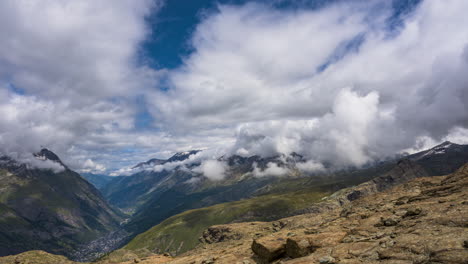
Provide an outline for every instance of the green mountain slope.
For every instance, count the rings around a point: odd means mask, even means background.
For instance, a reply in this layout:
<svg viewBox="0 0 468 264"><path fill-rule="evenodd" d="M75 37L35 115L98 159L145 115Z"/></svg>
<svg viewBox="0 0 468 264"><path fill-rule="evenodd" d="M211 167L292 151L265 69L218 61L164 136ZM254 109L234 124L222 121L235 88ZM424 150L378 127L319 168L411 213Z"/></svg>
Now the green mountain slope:
<svg viewBox="0 0 468 264"><path fill-rule="evenodd" d="M169 252L175 255L185 252L193 248L199 243L198 239L204 230L213 225L236 222L251 221L259 221L274 220L295 214L295 212L305 209L313 203L318 201L329 193L311 190L307 191L293 192L281 194L270 194L244 200L219 204L213 206L197 209L189 210L171 217L147 231L137 236L124 247L124 250L128 250L142 252L146 251L157 252Z"/></svg>
<svg viewBox="0 0 468 264"><path fill-rule="evenodd" d="M60 172L55 172L49 169L37 169L3 156L0 161L0 255L13 254L29 250L45 250L49 252L71 256L79 246L113 230L118 229L121 216L108 205L97 189L90 184L79 175L65 166L64 170ZM39 154L56 163L63 164L52 152L44 149Z"/></svg>

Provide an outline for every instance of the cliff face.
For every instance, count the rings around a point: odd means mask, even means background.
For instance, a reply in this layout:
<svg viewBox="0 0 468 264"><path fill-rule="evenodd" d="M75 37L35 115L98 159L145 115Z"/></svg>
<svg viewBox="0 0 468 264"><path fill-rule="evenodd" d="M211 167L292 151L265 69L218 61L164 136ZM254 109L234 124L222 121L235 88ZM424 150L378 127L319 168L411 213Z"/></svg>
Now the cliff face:
<svg viewBox="0 0 468 264"><path fill-rule="evenodd" d="M107 203L96 189L79 175L65 166L56 155L47 150L43 150L36 154L36 158L55 163L63 167L61 171L35 168L7 157L2 157L0 162L0 255L6 255L18 253L29 250L38 249L70 256L76 248L85 243L110 231L115 229L119 226L120 216Z"/></svg>

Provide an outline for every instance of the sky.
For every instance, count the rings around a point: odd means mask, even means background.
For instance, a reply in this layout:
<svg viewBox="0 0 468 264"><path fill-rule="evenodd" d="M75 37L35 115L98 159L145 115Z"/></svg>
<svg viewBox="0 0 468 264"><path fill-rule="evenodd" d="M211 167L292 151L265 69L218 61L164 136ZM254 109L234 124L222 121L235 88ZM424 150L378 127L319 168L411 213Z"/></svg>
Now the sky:
<svg viewBox="0 0 468 264"><path fill-rule="evenodd" d="M468 26L468 0L335 0L326 1L284 0L268 1L226 0L222 1L154 0L5 0L0 3L0 153L31 162L32 154L44 146L57 153L68 166L80 172L115 173L150 158L166 158L178 151L205 149L203 166L219 172L220 167L211 160L226 154L270 156L295 152L305 156L311 168L320 168L325 161L336 166L357 166L405 151L417 151L445 140L468 144Z"/></svg>

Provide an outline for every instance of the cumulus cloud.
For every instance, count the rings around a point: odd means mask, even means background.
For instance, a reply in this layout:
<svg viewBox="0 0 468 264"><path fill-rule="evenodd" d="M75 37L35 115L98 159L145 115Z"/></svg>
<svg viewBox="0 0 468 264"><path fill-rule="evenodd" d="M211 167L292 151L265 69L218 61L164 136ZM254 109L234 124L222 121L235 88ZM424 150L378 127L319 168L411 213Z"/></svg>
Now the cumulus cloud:
<svg viewBox="0 0 468 264"><path fill-rule="evenodd" d="M83 167L83 169L81 169L81 172L94 173L101 173L106 171L106 167L102 164L97 163L90 159L88 159L84 162Z"/></svg>
<svg viewBox="0 0 468 264"><path fill-rule="evenodd" d="M153 113L162 119L161 126L172 131L215 131L227 139L232 138L231 131L236 131L236 140L232 145L231 154L272 156L283 153L297 152L318 163L327 162L337 166L361 165L374 159L389 156L417 144L422 138L427 137L437 142L453 134L456 128L464 132L468 127L468 77L465 73L468 69L468 37L466 29L460 26L468 23L468 17L463 13L468 7L468 2L453 0L421 1L413 12L402 15L402 27L393 27L389 22L394 13L387 1L343 2L315 10L280 10L257 4L238 6L220 6L219 11L209 16L196 28L192 41L194 52L186 58L182 67L170 73L171 89L153 94Z"/></svg>
<svg viewBox="0 0 468 264"><path fill-rule="evenodd" d="M268 157L280 153L288 155L293 152L299 153L309 159L334 162L336 165L361 164L365 163L369 158L378 155L371 152L364 152L365 146L375 137L378 141L377 135L379 123L391 118L391 114L377 110L378 96L375 92L362 96L345 87L337 96L330 113L310 120L279 120L250 123L239 127L238 140L234 146L234 150L241 149L244 155L250 156L257 154Z"/></svg>
<svg viewBox="0 0 468 264"><path fill-rule="evenodd" d="M338 166L358 165L405 150L413 150L447 139L465 143L468 132L468 36L466 32L468 1L442 0L422 1L413 12L400 14L401 25L396 27L391 22L395 14L390 1L338 1L318 9L280 9L256 3L239 6L220 5L216 12L204 14L189 41L194 51L183 58L183 66L173 69L152 69L139 62L139 44L150 36L144 17L158 9L161 1L141 0L96 1L88 0L71 1L53 0L41 1L8 0L0 2L0 31L9 37L0 39L0 153L9 155L34 153L44 146L56 152L69 167L79 169L102 169L113 170L124 165L132 166L143 160L156 157L165 158L177 151L206 148L212 150L212 154L200 154L192 164L203 164L203 160L215 160L225 154L272 156L297 152L309 161L301 165L304 171L318 169L325 162ZM157 129L148 131L138 129L134 124L140 106L136 98L144 96ZM132 174L132 168L124 166L117 174ZM169 164L153 170L188 164ZM166 86L164 90L157 89L161 79ZM221 167L212 162L211 169L215 171ZM270 170L277 171L273 163Z"/></svg>
<svg viewBox="0 0 468 264"><path fill-rule="evenodd" d="M70 146L79 145L83 146L90 145L105 145L105 142L99 141L99 136L111 132L106 127L124 130L132 121L128 110L113 104L103 102L95 105L90 105L86 110L71 108L69 104L64 102L41 99L34 96L19 95L12 92L3 92L5 96L0 99L0 129L0 153L10 156L16 153L28 156L40 150L41 147L46 147L58 152L63 159L69 160L66 154L74 151ZM86 160L83 156L83 162L77 160L65 163L80 168Z"/></svg>
<svg viewBox="0 0 468 264"><path fill-rule="evenodd" d="M30 157L32 158L23 159L18 159L19 162L25 163L29 165L29 166L33 168L44 169L52 170L53 172L58 173L63 171L66 169L62 165L56 162L49 160L42 160L38 159L35 157Z"/></svg>
<svg viewBox="0 0 468 264"><path fill-rule="evenodd" d="M227 165L225 162L216 160L204 160L201 164L201 165L194 169L192 170L195 172L201 173L207 178L215 181L224 179L226 175L225 175L227 167Z"/></svg>
<svg viewBox="0 0 468 264"><path fill-rule="evenodd" d="M311 160L307 160L309 161L296 163L296 167L301 171L307 173L312 173L321 172L325 170L325 167L321 163Z"/></svg>
<svg viewBox="0 0 468 264"><path fill-rule="evenodd" d="M145 73L142 69L130 66L134 63L135 48L146 36L146 26L143 18L151 9L155 2L148 0L137 0L99 1L85 0L73 1L51 0L44 1L6 0L0 4L0 31L9 38L3 38L0 42L0 76L26 92L49 97L73 99L73 104L110 96L126 95L135 82L145 78L133 78L135 74L144 77Z"/></svg>
<svg viewBox="0 0 468 264"><path fill-rule="evenodd" d="M138 46L149 34L144 18L151 12L156 12L162 1L142 0L95 1L91 0L68 1L56 0L39 1L15 0L7 0L0 3L0 30L5 37L0 40L0 152L9 155L16 153L28 154L38 151L43 145L58 153L64 161L74 169L87 169L88 158L98 159L119 148L135 146L138 142L128 140L131 134L140 134L134 132L134 120L136 109L133 99L154 83L160 72L138 64ZM116 156L104 162L115 163Z"/></svg>
<svg viewBox="0 0 468 264"><path fill-rule="evenodd" d="M275 176L283 176L289 173L290 172L288 168L279 166L278 164L273 162L269 162L264 169L259 168L257 163L253 163L253 172L252 172L255 177Z"/></svg>

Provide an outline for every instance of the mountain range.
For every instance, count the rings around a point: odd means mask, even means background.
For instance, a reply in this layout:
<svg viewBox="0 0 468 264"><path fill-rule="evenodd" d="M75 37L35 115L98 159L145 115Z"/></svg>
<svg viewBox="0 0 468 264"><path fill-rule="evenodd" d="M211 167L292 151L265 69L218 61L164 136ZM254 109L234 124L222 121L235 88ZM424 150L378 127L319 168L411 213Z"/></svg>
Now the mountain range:
<svg viewBox="0 0 468 264"><path fill-rule="evenodd" d="M148 264L169 263L325 263L415 263L463 263L468 253L466 242L463 236L464 216L466 209L466 181L468 174L468 146L446 142L428 150L394 160L376 163L363 169L348 169L322 175L306 176L293 174L272 178L255 193L244 199L185 211L174 215L133 238L123 247L98 259L95 263L144 263ZM0 263L75 264L65 258L40 251L30 251L19 255L0 258ZM239 181L234 174L215 184L201 184L209 189L232 185ZM230 163L238 166L250 164L246 160L258 160L262 158L246 158L241 162ZM255 182L255 178L243 177L249 179L250 183ZM103 236L107 241L114 238ZM281 166L292 166L286 162ZM461 163L460 170L455 168Z"/></svg>
<svg viewBox="0 0 468 264"><path fill-rule="evenodd" d="M119 260L134 256L146 256L156 253L167 253L171 255L178 255L191 250L211 239L204 237L206 230L213 225L257 221L272 221L286 217L319 212L315 204L332 196L340 206L374 193L382 191L417 177L445 175L453 172L468 161L468 145L461 145L445 142L430 149L410 155L373 163L362 168L328 169L305 174L297 166L306 161L300 154L294 153L288 156L262 157L258 156L244 157L238 156L220 157L219 161L226 163L225 179L214 181L202 177L200 172L191 169L201 164L194 158L200 151L196 150L178 153L167 159L154 158L133 166L136 173L129 176L108 177L104 175L78 174L67 167L58 156L45 148L34 155L37 159L52 162L62 167L61 171L35 168L6 156L0 157L0 208L2 212L0 220L0 255L6 255L37 249L66 256L76 260L90 260L112 250L123 247L104 258L110 259L120 256ZM266 172L271 163L285 171L281 176L265 175L256 175L255 170ZM84 180L89 179L96 187Z"/></svg>
<svg viewBox="0 0 468 264"><path fill-rule="evenodd" d="M371 164L363 168L351 168L306 174L297 168L297 164L305 161L301 155L294 153L288 157L280 156L265 158L258 156L244 157L238 156L220 157L227 164L226 177L220 181L213 181L199 176L195 182L191 181L197 175L181 166L166 170L153 171L146 166L157 160L159 165L188 159L190 155L196 155L198 151L178 153L167 160L153 159L143 163L147 168L130 176L115 178L102 191L111 204L131 214L129 220L123 227L130 235L128 239L149 229L159 237L166 237L159 243L153 243L156 248L178 254L194 247L199 241L194 237L210 225L231 222L261 220L272 220L305 212L309 204L327 195L343 188L359 184L390 171L400 159L408 159L422 166L428 175L444 175L450 173L468 161L468 146L445 142L430 149L410 155ZM252 173L255 168L265 169L272 162L279 167L288 169L288 173L279 177L258 177ZM184 221L185 229L180 226L175 227L170 223L181 222L180 212L184 217ZM135 249L140 248L137 242L130 242L129 247ZM203 216L217 214L216 220ZM190 243L186 239L189 234L194 234ZM207 208L202 211L186 211L198 208ZM184 234L178 236L176 230ZM158 228L151 228L161 223ZM180 241L185 241L181 247ZM200 165L196 163L189 166Z"/></svg>

